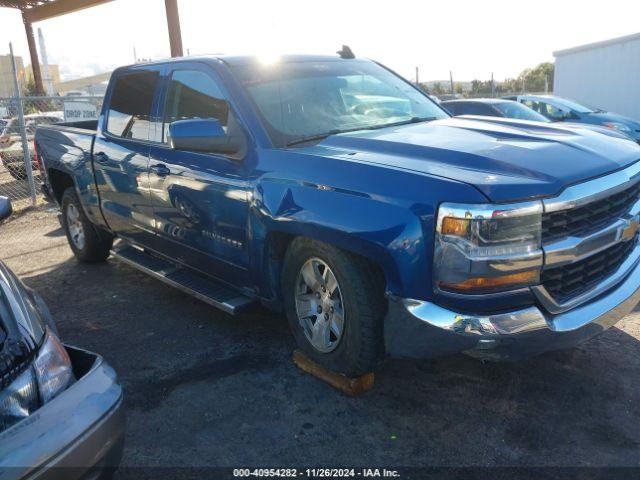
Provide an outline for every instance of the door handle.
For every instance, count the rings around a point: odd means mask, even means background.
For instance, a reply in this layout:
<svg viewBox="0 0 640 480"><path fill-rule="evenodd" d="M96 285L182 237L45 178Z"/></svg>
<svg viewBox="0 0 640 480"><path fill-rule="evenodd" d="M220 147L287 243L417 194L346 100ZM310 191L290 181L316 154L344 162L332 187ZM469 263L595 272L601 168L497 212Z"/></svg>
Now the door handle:
<svg viewBox="0 0 640 480"><path fill-rule="evenodd" d="M95 160L100 163L103 164L107 163L109 161L109 157L106 153L102 152L98 152L94 154L94 156Z"/></svg>
<svg viewBox="0 0 640 480"><path fill-rule="evenodd" d="M157 165L152 165L150 168L151 172L152 172L159 176L163 177L171 174L170 170L166 165L162 164L155 164Z"/></svg>

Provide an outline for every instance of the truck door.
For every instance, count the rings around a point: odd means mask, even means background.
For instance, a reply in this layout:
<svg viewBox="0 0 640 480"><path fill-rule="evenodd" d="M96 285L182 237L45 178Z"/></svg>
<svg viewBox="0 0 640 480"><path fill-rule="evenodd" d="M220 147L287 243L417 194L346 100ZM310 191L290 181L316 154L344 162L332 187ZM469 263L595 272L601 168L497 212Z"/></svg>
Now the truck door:
<svg viewBox="0 0 640 480"><path fill-rule="evenodd" d="M217 119L224 128L237 117L213 69L203 64L178 64L169 72L164 91L164 110L160 106L157 131L160 137L150 146L150 164L149 183L157 233L163 254L202 272L236 285L242 285L247 279L248 248L247 241L247 225L250 189L243 160L219 154L173 150L168 143L169 124L174 121L199 118Z"/></svg>
<svg viewBox="0 0 640 480"><path fill-rule="evenodd" d="M101 119L93 150L93 162L101 209L107 223L118 235L144 245L152 245L155 235L153 216L148 184L148 163L151 116L156 92L160 87L160 67L145 66L131 68L114 74L111 88L106 100L108 106Z"/></svg>

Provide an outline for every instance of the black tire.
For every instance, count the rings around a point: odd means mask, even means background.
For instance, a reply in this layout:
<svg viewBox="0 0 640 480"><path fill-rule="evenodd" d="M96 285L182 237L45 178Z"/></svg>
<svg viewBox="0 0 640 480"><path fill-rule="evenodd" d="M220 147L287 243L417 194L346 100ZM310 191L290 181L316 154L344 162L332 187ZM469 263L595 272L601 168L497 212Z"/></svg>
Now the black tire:
<svg viewBox="0 0 640 480"><path fill-rule="evenodd" d="M373 371L384 355L383 328L383 321L386 310L386 304L381 276L367 260L321 242L305 238L297 238L290 245L285 255L281 281L281 286L286 314L293 334L300 349L311 359L330 370L350 376L357 376ZM332 351L323 352L314 347L307 337L299 319L296 306L296 290L299 284L299 275L303 266L311 259L319 259L328 266L338 282L344 313L344 319L341 337Z"/></svg>
<svg viewBox="0 0 640 480"><path fill-rule="evenodd" d="M103 262L109 257L114 238L111 234L93 225L86 216L75 191L74 187L69 187L64 192L61 203L62 215L62 224L70 246L76 258L82 262L89 263ZM72 236L69 225L69 217L71 208L75 208L78 213L78 219L84 235L84 242L78 243Z"/></svg>

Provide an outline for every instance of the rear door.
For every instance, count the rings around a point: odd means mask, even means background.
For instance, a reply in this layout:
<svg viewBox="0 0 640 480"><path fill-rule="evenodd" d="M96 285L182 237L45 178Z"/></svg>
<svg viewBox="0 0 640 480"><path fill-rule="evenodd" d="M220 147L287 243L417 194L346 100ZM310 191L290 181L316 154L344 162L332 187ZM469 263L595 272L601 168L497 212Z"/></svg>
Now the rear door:
<svg viewBox="0 0 640 480"><path fill-rule="evenodd" d="M149 182L158 239L162 253L193 268L236 285L244 284L247 279L248 252L247 235L250 189L244 160L220 154L172 150L167 141L170 122L191 119L217 119L225 130L231 125L238 129L237 115L222 83L211 66L195 62L174 64L167 75L163 104L159 110L157 141L151 145Z"/></svg>
<svg viewBox="0 0 640 480"><path fill-rule="evenodd" d="M93 162L101 209L106 221L112 230L121 236L144 245L152 244L155 234L153 219L153 211L149 195L148 175L149 145L152 112L157 94L160 90L161 66L142 66L131 68L115 73L106 101L108 106L100 120L93 151Z"/></svg>

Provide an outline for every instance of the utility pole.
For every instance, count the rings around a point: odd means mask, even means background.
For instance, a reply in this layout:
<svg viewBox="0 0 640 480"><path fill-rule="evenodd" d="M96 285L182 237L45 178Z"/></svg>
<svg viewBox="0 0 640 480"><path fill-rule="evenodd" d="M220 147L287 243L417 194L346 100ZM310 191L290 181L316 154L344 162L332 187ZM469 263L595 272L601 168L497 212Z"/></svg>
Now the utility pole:
<svg viewBox="0 0 640 480"><path fill-rule="evenodd" d="M416 66L415 69L415 82L418 87L419 85L419 67Z"/></svg>
<svg viewBox="0 0 640 480"><path fill-rule="evenodd" d="M165 5L170 44L171 56L174 57L183 57L183 49L180 23L177 0L165 0Z"/></svg>
<svg viewBox="0 0 640 480"><path fill-rule="evenodd" d="M38 58L36 46L31 22L27 18L23 9L22 16L29 49L33 75L35 84L36 94L40 96L45 94L44 93L40 68L40 63Z"/></svg>
<svg viewBox="0 0 640 480"><path fill-rule="evenodd" d="M454 83L451 69L450 72L450 80L451 94L453 95L455 94L454 87Z"/></svg>
<svg viewBox="0 0 640 480"><path fill-rule="evenodd" d="M44 37L41 28L38 28L38 36L40 47L40 56L42 57L43 71L44 75L43 76L44 84L46 91L47 95L52 96L54 95L54 88L49 66Z"/></svg>
<svg viewBox="0 0 640 480"><path fill-rule="evenodd" d="M138 63L138 59L136 50L135 46L133 46L133 50L134 64L136 64Z"/></svg>
<svg viewBox="0 0 640 480"><path fill-rule="evenodd" d="M492 71L491 76L491 96L494 97L495 97L495 90L494 75Z"/></svg>

